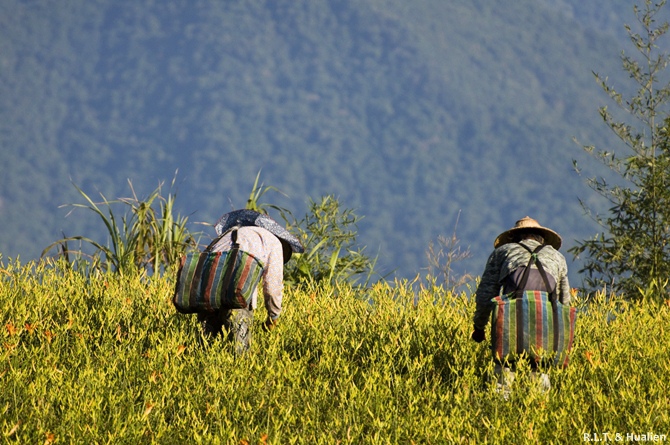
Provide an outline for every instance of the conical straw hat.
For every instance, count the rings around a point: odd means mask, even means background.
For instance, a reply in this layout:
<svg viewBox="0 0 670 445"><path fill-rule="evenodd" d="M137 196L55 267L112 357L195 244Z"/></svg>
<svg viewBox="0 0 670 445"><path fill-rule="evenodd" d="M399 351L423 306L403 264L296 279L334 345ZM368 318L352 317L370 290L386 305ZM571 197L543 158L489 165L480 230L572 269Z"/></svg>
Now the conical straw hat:
<svg viewBox="0 0 670 445"><path fill-rule="evenodd" d="M562 244L562 239L556 232L548 228L542 226L535 220L527 216L517 221L514 227L500 234L496 239L493 246L496 248L502 245L512 242L514 234L526 230L531 230L535 232L539 232L544 238L546 243L558 250Z"/></svg>

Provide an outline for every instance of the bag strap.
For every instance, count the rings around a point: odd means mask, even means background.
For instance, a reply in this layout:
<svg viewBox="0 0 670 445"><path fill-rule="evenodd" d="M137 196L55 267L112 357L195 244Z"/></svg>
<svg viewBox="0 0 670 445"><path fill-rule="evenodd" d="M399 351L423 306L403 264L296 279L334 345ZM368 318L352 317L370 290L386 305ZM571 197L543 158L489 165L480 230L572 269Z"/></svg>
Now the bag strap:
<svg viewBox="0 0 670 445"><path fill-rule="evenodd" d="M239 250L239 245L237 242L237 227L233 227L231 235L232 246L228 253L228 262L226 270L224 275L223 288L227 291L229 287L231 279L237 258Z"/></svg>
<svg viewBox="0 0 670 445"><path fill-rule="evenodd" d="M543 244L532 250L527 246L521 243L517 243L528 251L531 255L530 259L522 277L521 282L515 293L515 298L519 298L523 293L525 289L532 264L535 263L540 274L549 293L549 300L553 303L556 299L556 289L551 289L551 287L546 272L539 259L537 254L547 245Z"/></svg>
<svg viewBox="0 0 670 445"><path fill-rule="evenodd" d="M236 226L235 226L214 238L210 243L204 250L204 252L209 252L214 246L217 243L225 236L233 231L238 231L236 230L240 227ZM233 240L233 244L234 242L235 244L237 235L235 235L235 240Z"/></svg>
<svg viewBox="0 0 670 445"><path fill-rule="evenodd" d="M223 279L223 289L228 290L235 266L239 250L239 244L237 241L237 232L239 227L235 226L215 238L207 247L203 252L210 252L214 245L218 242L226 235L229 233L231 234L232 247L227 254L227 264Z"/></svg>

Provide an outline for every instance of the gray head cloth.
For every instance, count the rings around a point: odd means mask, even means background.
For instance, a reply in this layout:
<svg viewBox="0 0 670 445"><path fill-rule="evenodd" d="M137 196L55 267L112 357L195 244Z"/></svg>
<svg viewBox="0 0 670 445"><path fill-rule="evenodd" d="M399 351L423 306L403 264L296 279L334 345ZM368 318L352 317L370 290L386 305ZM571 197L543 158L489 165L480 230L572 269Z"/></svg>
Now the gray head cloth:
<svg viewBox="0 0 670 445"><path fill-rule="evenodd" d="M299 239L290 233L273 219L267 215L252 210L244 209L240 209L224 214L215 225L215 230L218 236L236 226L254 226L264 228L276 236L281 241L284 248L284 263L290 259L292 252L299 253L304 253L304 248Z"/></svg>

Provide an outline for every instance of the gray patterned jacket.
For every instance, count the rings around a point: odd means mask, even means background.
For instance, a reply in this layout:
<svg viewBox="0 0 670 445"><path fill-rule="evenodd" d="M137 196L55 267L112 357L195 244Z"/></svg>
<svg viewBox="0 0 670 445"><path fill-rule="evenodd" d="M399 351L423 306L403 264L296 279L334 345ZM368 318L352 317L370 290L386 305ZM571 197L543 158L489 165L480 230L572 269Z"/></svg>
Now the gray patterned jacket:
<svg viewBox="0 0 670 445"><path fill-rule="evenodd" d="M489 320L491 309L491 299L500 294L501 289L504 279L519 267L527 265L530 259L530 253L517 243L508 243L496 248L489 257L479 285L476 292L476 308L474 316L474 326L478 329L484 329ZM564 256L552 247L547 245L538 253L538 258L546 272L554 277L556 281L556 294L559 301L564 304L569 304L571 299L570 288L567 275L567 265ZM521 242L533 250L540 245L537 241L528 239Z"/></svg>

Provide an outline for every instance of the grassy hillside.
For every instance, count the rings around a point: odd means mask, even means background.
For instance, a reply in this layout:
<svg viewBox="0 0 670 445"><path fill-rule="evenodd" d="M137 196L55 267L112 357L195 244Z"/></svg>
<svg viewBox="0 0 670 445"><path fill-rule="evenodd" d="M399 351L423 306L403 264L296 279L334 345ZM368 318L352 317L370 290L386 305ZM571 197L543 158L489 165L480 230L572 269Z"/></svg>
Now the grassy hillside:
<svg viewBox="0 0 670 445"><path fill-rule="evenodd" d="M177 314L170 303L172 280L106 275L87 278L73 271L47 267L22 266L13 262L0 270L0 429L5 443L275 443L418 443L582 443L585 438L670 433L668 363L670 307L600 299L580 310L573 354L568 369L551 371L552 389L545 397L521 377L507 402L487 383L491 370L488 349L469 340L472 310L467 294L451 295L436 287L413 292L407 282L376 286L362 295L346 287L286 289L284 314L278 327L269 333L256 330L251 353L235 361L224 342L203 343L194 317ZM261 322L263 309L255 314Z"/></svg>
<svg viewBox="0 0 670 445"><path fill-rule="evenodd" d="M479 274L496 235L527 214L563 233L568 248L574 238L589 236L595 231L578 206L577 195L590 202L589 191L571 171L571 160L583 155L571 138L598 145L609 143L608 131L599 121L597 107L606 102L590 73L595 70L618 80L620 39L612 34L613 17L632 17L632 5L607 2L607 21L591 8L569 9L525 0L509 3L424 0L316 1L198 1L170 0L154 3L106 0L53 2L8 0L0 4L0 147L0 161L7 167L0 180L0 253L31 259L63 233L96 237L95 219L57 206L79 200L71 180L92 197L99 191L110 199L129 195L126 179L130 178L139 194L148 193L179 170L179 210L193 221L212 222L232 207L241 207L259 169L264 181L285 192L275 202L303 215L308 199L331 193L366 217L360 227L360 239L372 255L380 253L380 266L408 278L425 266L424 250L437 236L450 234L461 211L460 238L474 253L466 271Z"/></svg>

